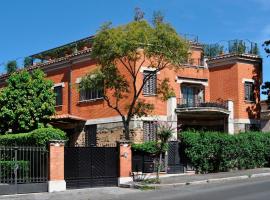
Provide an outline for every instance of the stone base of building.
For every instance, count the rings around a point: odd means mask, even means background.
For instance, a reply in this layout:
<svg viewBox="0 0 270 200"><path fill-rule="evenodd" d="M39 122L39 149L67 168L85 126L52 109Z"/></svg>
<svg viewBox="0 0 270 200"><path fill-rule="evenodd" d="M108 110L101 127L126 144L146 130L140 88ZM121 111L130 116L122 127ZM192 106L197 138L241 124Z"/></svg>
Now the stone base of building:
<svg viewBox="0 0 270 200"><path fill-rule="evenodd" d="M270 120L264 119L262 120L261 121L261 131L266 132L270 132Z"/></svg>
<svg viewBox="0 0 270 200"><path fill-rule="evenodd" d="M237 119L235 123L234 121L234 131L236 134L242 132L256 131L260 131L261 127L260 129L260 122L257 120L238 120L237 122Z"/></svg>
<svg viewBox="0 0 270 200"><path fill-rule="evenodd" d="M57 180L53 181L48 181L48 192L52 192L65 191L66 189L66 182L63 180Z"/></svg>

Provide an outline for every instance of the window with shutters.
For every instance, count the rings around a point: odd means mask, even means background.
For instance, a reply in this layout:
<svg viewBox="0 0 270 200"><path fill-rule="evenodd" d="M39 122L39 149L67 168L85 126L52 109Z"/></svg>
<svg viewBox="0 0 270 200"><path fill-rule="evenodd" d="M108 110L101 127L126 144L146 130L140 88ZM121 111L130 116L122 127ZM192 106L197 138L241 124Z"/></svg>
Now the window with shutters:
<svg viewBox="0 0 270 200"><path fill-rule="evenodd" d="M56 86L52 89L54 89L54 91L56 98L56 104L54 105L59 106L63 105L62 104L62 86Z"/></svg>
<svg viewBox="0 0 270 200"><path fill-rule="evenodd" d="M146 71L146 69L143 73L144 75L144 79L148 77L148 78L143 88L143 94L146 95L156 95L157 85L157 80L156 71Z"/></svg>
<svg viewBox="0 0 270 200"><path fill-rule="evenodd" d="M248 101L253 101L255 100L254 95L254 83L250 82L245 82L245 100Z"/></svg>
<svg viewBox="0 0 270 200"><path fill-rule="evenodd" d="M86 101L93 100L102 99L103 97L103 90L91 89L83 89L85 90L80 90L80 101Z"/></svg>
<svg viewBox="0 0 270 200"><path fill-rule="evenodd" d="M157 123L154 121L144 121L143 124L144 140L145 141L155 141L157 136Z"/></svg>

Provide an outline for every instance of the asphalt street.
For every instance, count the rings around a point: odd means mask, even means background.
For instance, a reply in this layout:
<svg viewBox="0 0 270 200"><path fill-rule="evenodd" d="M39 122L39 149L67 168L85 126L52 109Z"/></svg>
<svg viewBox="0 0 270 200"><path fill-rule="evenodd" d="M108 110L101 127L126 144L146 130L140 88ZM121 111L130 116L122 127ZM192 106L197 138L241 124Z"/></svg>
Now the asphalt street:
<svg viewBox="0 0 270 200"><path fill-rule="evenodd" d="M222 183L213 183L198 185L194 185L182 186L175 188L166 189L160 190L152 190L144 191L133 189L118 188L114 187L108 188L98 188L74 190L69 190L64 192L32 194L22 195L0 196L0 200L4 199L7 200L145 200L143 199L152 200L270 200L270 177L265 177L263 178L257 178L234 181Z"/></svg>

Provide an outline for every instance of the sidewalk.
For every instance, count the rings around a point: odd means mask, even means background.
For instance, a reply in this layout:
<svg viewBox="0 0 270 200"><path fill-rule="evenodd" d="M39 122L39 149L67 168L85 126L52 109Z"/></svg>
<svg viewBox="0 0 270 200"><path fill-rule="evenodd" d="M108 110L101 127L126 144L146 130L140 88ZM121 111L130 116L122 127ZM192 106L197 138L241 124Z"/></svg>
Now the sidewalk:
<svg viewBox="0 0 270 200"><path fill-rule="evenodd" d="M196 174L188 175L184 174L164 175L160 176L160 179L161 183L159 184L147 184L147 186L154 188L152 189L157 189L187 185L196 184L204 184L212 182L221 182L237 180L244 179L259 177L269 176L270 178L270 168L257 168L259 169L241 170L240 170L229 172L214 173L208 174ZM137 183L128 183L129 187L140 188L146 187L144 186L146 185L139 182ZM153 175L150 177L154 177Z"/></svg>

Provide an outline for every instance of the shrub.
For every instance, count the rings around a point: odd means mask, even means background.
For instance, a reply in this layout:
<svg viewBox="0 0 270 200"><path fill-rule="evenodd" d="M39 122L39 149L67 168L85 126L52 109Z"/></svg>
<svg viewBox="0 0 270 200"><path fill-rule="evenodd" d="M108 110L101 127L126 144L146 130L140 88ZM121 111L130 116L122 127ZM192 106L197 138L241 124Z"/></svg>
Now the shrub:
<svg viewBox="0 0 270 200"><path fill-rule="evenodd" d="M230 135L222 133L214 132L182 132L180 136L185 155L188 159L191 164L195 167L196 171L202 173L222 171L227 171L233 169L247 169L259 167L263 167L269 164L270 152L270 133L253 132L247 133L242 133L238 135Z"/></svg>
<svg viewBox="0 0 270 200"><path fill-rule="evenodd" d="M0 171L0 177L3 179L9 179L12 174L14 173L14 169L16 168L16 163L18 167L18 177L23 178L27 178L29 175L29 161L19 160L16 162L12 160L1 160L0 163L1 170Z"/></svg>
<svg viewBox="0 0 270 200"><path fill-rule="evenodd" d="M155 141L148 141L150 142L146 142L139 144L132 144L132 150L134 151L138 151L152 154L156 154L158 151L158 149Z"/></svg>
<svg viewBox="0 0 270 200"><path fill-rule="evenodd" d="M66 140L67 138L65 133L61 130L53 128L41 128L32 131L28 133L10 134L0 136L0 145L3 146L12 146L16 145L21 146L47 146L48 141L53 140Z"/></svg>

